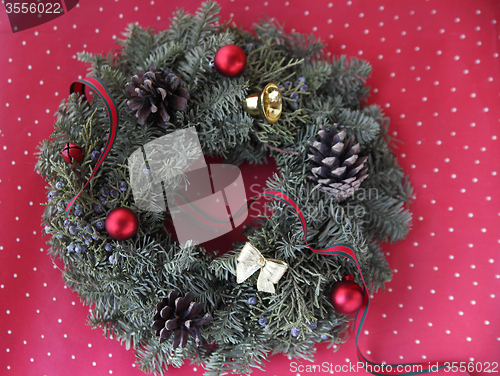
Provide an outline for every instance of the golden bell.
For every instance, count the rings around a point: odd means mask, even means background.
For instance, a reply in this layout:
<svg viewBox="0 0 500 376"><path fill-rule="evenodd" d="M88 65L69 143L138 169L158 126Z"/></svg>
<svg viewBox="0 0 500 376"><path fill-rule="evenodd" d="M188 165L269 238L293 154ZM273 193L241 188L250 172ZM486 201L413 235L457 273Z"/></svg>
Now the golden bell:
<svg viewBox="0 0 500 376"><path fill-rule="evenodd" d="M277 85L273 83L268 83L260 94L248 96L242 103L244 110L251 115L262 116L270 123L275 123L280 118L282 111L282 97Z"/></svg>

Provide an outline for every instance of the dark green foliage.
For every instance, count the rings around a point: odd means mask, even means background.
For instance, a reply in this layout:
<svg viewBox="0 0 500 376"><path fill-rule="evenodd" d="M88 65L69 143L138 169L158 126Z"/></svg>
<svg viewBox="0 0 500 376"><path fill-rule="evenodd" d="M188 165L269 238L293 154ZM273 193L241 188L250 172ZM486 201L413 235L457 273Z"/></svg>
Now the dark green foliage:
<svg viewBox="0 0 500 376"><path fill-rule="evenodd" d="M255 26L253 34L218 22L219 5L209 0L192 16L179 9L171 19L170 29L158 32L131 25L120 42L122 48L107 55L80 54L79 59L90 64L89 73L102 79L111 92L119 108L120 124L115 144L93 180L77 201L79 211L73 209L65 222L63 209L84 184L62 159L60 152L66 142L75 142L83 147L86 156L75 168L84 180L88 178L95 164L90 155L103 147L108 135L108 120L103 104L97 99L90 104L72 95L61 103L50 139L42 142L36 170L46 179L51 192L43 218L47 233L52 235L50 255L65 262L64 280L91 308L89 324L135 349L141 369L163 375L169 365L179 367L185 358L204 365L207 375L248 374L254 368L263 369L270 354L282 352L291 357L311 360L315 343L325 341L331 345L346 342L349 319L334 310L329 300L331 286L349 272L354 274L359 284L361 279L354 265L345 259L315 254L307 248L300 224L294 214L278 201L268 203L273 211L261 216L257 226L248 230L249 241L267 257L285 261L290 267L277 285L275 295L256 291L257 273L241 284L235 282L236 259L243 245L234 243L233 250L218 259L199 246L180 246L163 227L168 214L141 211L135 206L129 182L127 159L137 148L169 132L195 126L205 155L223 156L231 163L264 163L269 156L275 158L279 170L267 184L268 188L286 191L303 210L308 227L308 243L319 250L340 242L350 244L355 251L370 291L374 292L392 277L380 247L379 241L397 241L405 237L411 224L411 215L407 208L413 189L390 148L396 146L388 134L388 120L377 106L363 106L369 91L364 82L372 70L367 62L343 56L330 61L325 59L322 42L314 37L296 33L286 34L280 25L268 19ZM315 184L307 179L307 141L314 139L321 123L329 126L334 123L354 136L362 146L361 155L368 155L369 176L353 196L340 203L314 188ZM177 114L178 124L166 130L148 123L141 127L125 108L125 86L138 69L146 69L152 62L161 68L169 67L191 94L187 109ZM174 289L182 293L193 291L196 301L203 302L214 320L202 328L205 341L198 349L191 339L185 348L171 349L171 339L160 345L151 328L154 305ZM244 113L240 103L247 95L258 92L270 81L282 86L284 107L281 119L274 125ZM139 216L140 232L134 239L120 242L112 240L99 226L113 206L131 207ZM240 78L230 79L219 76L208 66L219 47L234 42L247 51L248 67ZM103 188L119 192L104 199L100 195ZM300 76L305 78L308 88L294 84ZM301 328L297 338L291 336L291 327ZM262 316L268 320L264 327L257 322ZM80 253L72 251L76 245L85 250ZM252 297L258 301L255 305L247 302ZM311 322L317 323L316 330L309 327ZM55 188L59 181L65 188Z"/></svg>

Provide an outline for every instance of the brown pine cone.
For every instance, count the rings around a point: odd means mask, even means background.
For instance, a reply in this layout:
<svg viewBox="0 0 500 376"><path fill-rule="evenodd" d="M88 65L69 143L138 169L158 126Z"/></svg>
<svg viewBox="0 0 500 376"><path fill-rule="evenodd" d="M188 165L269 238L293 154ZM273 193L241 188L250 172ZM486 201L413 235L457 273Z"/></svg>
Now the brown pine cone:
<svg viewBox="0 0 500 376"><path fill-rule="evenodd" d="M367 172L368 167L364 165L368 157L359 157L360 147L359 143L354 144L355 140L354 136L347 138L345 129L337 133L337 128L338 124L335 124L328 130L321 124L318 134L321 141L308 141L310 153L308 156L311 161L309 167L313 175L307 177L319 184L321 190L335 197L338 201L342 201L348 197L353 195L360 185L368 176Z"/></svg>
<svg viewBox="0 0 500 376"><path fill-rule="evenodd" d="M166 298L159 302L154 310L154 322L152 328L155 332L156 336L160 336L159 342L162 343L169 339L173 332L174 335L173 349L178 347L185 348L189 334L195 339L196 346L201 346L202 340L200 326L211 321L212 317L208 312L202 318L195 318L203 309L205 303L197 303L193 301L195 295L190 291L183 297L179 297L179 292L175 291L171 291Z"/></svg>
<svg viewBox="0 0 500 376"><path fill-rule="evenodd" d="M169 121L175 124L176 120L175 112L186 109L187 101L190 97L189 93L186 89L181 87L180 79L168 68L160 69L155 65L151 64L146 73L139 70L132 78L132 83L127 83L125 87L128 99L126 103L128 113L135 112L139 125L144 125L148 117L155 123L165 128L167 127L166 122Z"/></svg>

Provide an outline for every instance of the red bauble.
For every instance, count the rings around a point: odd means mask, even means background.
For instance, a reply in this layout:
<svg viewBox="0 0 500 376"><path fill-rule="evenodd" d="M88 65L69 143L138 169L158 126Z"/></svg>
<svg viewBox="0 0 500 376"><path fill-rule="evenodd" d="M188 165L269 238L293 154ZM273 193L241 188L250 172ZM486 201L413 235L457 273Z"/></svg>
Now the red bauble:
<svg viewBox="0 0 500 376"><path fill-rule="evenodd" d="M332 289L330 295L330 299L332 304L337 311L343 314L351 314L356 312L364 305L364 293L362 288L352 280L354 278L350 275L344 277L342 281L335 284Z"/></svg>
<svg viewBox="0 0 500 376"><path fill-rule="evenodd" d="M216 52L214 59L214 66L217 72L223 76L230 78L238 76L242 74L246 66L247 58L245 52L239 47L233 44L229 44L222 47Z"/></svg>
<svg viewBox="0 0 500 376"><path fill-rule="evenodd" d="M133 210L123 207L119 207L110 211L106 218L105 222L105 226L106 230L111 237L116 240L126 240L131 238L136 235L139 225L138 217Z"/></svg>
<svg viewBox="0 0 500 376"><path fill-rule="evenodd" d="M70 142L66 143L61 153L63 158L66 162L71 164L78 163L83 159L84 153L83 149L78 145L74 143Z"/></svg>

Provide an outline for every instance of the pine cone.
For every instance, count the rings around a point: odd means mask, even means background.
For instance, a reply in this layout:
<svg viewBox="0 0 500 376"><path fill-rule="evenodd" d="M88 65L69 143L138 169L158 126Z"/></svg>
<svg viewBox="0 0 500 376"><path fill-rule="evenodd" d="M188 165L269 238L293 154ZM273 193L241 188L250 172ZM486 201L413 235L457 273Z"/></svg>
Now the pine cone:
<svg viewBox="0 0 500 376"><path fill-rule="evenodd" d="M367 171L369 167L363 166L369 157L359 157L360 147L359 143L354 144L355 140L354 135L346 139L346 131L344 130L337 132L337 128L338 124L335 124L328 130L321 124L318 134L320 137L320 141L308 141L309 147L311 154L307 154L311 162L309 167L314 175L307 177L319 184L321 190L333 196L339 201L341 201L352 195L358 189L360 185L368 176Z"/></svg>
<svg viewBox="0 0 500 376"><path fill-rule="evenodd" d="M155 332L156 336L160 336L159 342L162 343L169 339L172 333L174 333L173 350L180 345L181 349L185 347L188 339L188 334L192 336L195 340L196 346L200 346L202 342L201 332L199 327L212 320L212 316L208 312L202 318L194 318L200 313L204 306L204 303L199 303L193 302L194 296L193 292L189 292L183 297L179 297L179 292L175 291L171 291L166 298L159 302L154 310L154 322L152 328Z"/></svg>
<svg viewBox="0 0 500 376"><path fill-rule="evenodd" d="M180 79L168 68L162 69L158 69L156 65L151 64L145 74L143 71L138 70L136 75L132 76L132 83L127 83L125 87L128 99L126 103L127 107L127 113L131 113L135 112L139 124L144 125L147 118L152 114L153 121L159 125L165 128L167 127L165 123L170 120L174 124L176 120L175 111L185 109L190 96L187 90L181 87Z"/></svg>

